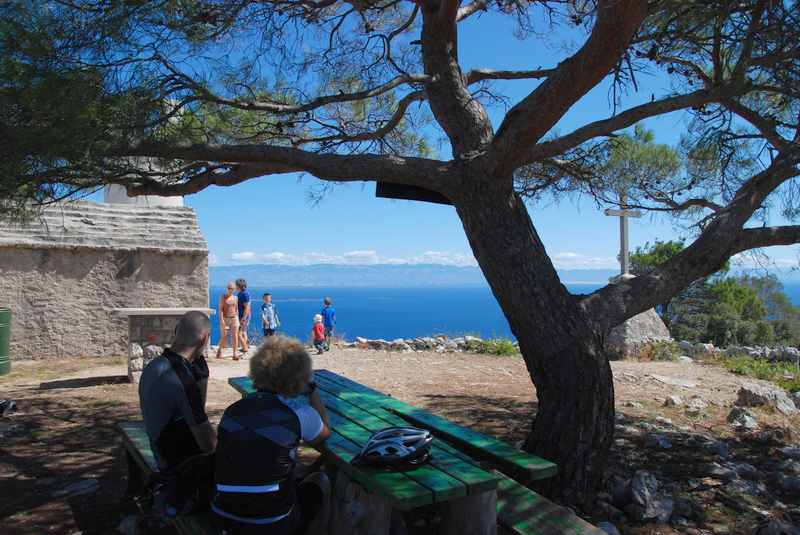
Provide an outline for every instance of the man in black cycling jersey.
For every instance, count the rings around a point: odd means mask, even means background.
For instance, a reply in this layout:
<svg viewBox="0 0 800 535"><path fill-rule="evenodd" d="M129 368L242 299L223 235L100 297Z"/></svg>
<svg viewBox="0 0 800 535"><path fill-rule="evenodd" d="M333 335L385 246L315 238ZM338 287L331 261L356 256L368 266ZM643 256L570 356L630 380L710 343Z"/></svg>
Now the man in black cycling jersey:
<svg viewBox="0 0 800 535"><path fill-rule="evenodd" d="M184 462L193 457L214 451L217 439L215 430L208 420L205 410L205 401L208 375L208 367L203 354L209 339L210 323L206 315L197 311L187 312L178 322L174 339L170 347L146 366L140 379L139 388L140 405L147 433L160 470L164 474L174 476L167 492L167 502L176 510L181 510L190 498L194 497L204 478L210 485L211 475L211 459L192 469L192 473L180 475L175 472ZM211 496L205 496L206 503Z"/></svg>
<svg viewBox="0 0 800 535"><path fill-rule="evenodd" d="M215 495L212 506L215 522L225 534L269 533L273 535L304 534L312 524L325 525L330 484L322 473L313 474L300 483L296 482L297 447L301 441L310 445L318 445L330 436L327 414L313 383L311 358L299 340L273 336L266 340L250 360L250 376L257 391L236 402L226 409L219 426L219 442L215 457Z"/></svg>

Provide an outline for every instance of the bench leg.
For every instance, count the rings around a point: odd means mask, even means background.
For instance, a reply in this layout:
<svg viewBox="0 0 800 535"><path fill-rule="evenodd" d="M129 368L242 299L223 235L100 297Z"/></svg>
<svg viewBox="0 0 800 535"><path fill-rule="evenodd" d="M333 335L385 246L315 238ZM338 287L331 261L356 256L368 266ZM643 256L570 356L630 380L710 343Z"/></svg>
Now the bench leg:
<svg viewBox="0 0 800 535"><path fill-rule="evenodd" d="M127 489L126 487L125 497L131 497L138 496L144 488L145 482L141 469L132 456L126 449L125 452L125 457L128 470Z"/></svg>
<svg viewBox="0 0 800 535"><path fill-rule="evenodd" d="M450 501L442 504L441 509L442 517L440 533L444 535L497 535L497 493L495 489L484 493L472 495Z"/></svg>
<svg viewBox="0 0 800 535"><path fill-rule="evenodd" d="M343 472L339 471L336 475L336 479L331 498L331 512L328 531L329 535L390 535L392 520L392 508L388 501L379 496L368 492Z"/></svg>

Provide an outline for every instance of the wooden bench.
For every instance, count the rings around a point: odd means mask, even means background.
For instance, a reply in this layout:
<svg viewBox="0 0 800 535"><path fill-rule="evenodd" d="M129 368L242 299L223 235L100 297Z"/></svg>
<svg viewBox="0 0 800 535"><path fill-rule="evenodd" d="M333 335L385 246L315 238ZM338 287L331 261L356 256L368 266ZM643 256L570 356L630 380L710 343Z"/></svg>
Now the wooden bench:
<svg viewBox="0 0 800 535"><path fill-rule="evenodd" d="M118 427L121 433L123 444L128 465L128 485L127 494L132 497L139 495L159 473L155 458L150 446L143 422L139 421L121 423ZM179 533L187 535L216 535L217 531L212 525L208 513L199 513L201 514L179 516L172 521L174 526Z"/></svg>
<svg viewBox="0 0 800 535"><path fill-rule="evenodd" d="M431 467L460 480L466 488L458 490L434 471L424 474L418 468L408 475L422 485L431 488L435 497L438 487L441 501L463 502L467 497L484 495L491 485L496 485L496 519L504 527L518 534L554 535L559 534L586 535L605 535L602 531L576 516L570 509L556 505L527 488L524 484L554 476L558 468L553 463L520 451L501 441L465 428L329 371L317 370L314 377L322 400L328 410L335 437L340 434L346 439L362 445L370 433L387 426L412 424L431 430L437 438L434 442ZM371 481L373 474L356 471L348 464L342 467L357 481L374 492L386 492ZM253 391L252 383L247 377L229 379L229 383L243 395ZM471 509L482 506L479 499L457 509L455 514L475 514ZM487 481L486 472L494 474L494 481ZM329 452L336 458L338 452ZM477 520L465 519L465 523Z"/></svg>

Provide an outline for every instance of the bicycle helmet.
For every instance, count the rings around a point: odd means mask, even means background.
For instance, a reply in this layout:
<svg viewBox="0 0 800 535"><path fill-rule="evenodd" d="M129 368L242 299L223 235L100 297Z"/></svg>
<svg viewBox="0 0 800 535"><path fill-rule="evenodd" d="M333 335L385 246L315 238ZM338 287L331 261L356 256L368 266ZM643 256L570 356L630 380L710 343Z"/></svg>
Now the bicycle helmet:
<svg viewBox="0 0 800 535"><path fill-rule="evenodd" d="M379 466L392 466L405 465L416 466L427 462L430 457L430 445L433 440L433 436L429 431L412 427L388 427L373 434L357 456L357 461Z"/></svg>

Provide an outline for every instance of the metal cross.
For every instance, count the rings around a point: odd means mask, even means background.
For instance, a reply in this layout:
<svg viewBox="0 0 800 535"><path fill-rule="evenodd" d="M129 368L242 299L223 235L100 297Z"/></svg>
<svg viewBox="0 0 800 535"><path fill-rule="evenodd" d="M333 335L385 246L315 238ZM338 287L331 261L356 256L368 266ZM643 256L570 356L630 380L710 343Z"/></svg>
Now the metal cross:
<svg viewBox="0 0 800 535"><path fill-rule="evenodd" d="M625 191L619 192L619 210L613 209L606 209L604 212L606 216L614 216L620 218L620 259L621 275L629 274L628 238L628 217L640 218L642 214L637 210L628 210L627 208Z"/></svg>

